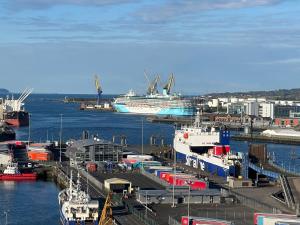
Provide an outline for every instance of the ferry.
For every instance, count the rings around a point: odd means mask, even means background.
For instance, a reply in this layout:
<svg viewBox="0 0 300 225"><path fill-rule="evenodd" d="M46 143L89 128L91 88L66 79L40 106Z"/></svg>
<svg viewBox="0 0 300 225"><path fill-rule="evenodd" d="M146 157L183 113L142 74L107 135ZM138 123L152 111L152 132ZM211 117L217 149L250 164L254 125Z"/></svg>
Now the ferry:
<svg viewBox="0 0 300 225"><path fill-rule="evenodd" d="M137 95L132 89L126 94L115 98L112 104L113 108L118 112L122 113L145 114L167 116L191 116L195 114L195 109L190 99L183 98L180 94L175 93L171 94L171 88L174 82L174 77L175 76L171 75L167 84L163 88L163 93L158 93L157 86L158 80L159 82L159 77L156 77L156 79L150 83L148 88L147 95Z"/></svg>
<svg viewBox="0 0 300 225"><path fill-rule="evenodd" d="M176 130L174 137L173 144L176 154L176 160L189 166L223 177L231 176L238 177L241 173L242 156L239 154L235 154L231 152L229 143L230 141L230 134L228 130L217 131L214 127L209 128L201 124L200 114L198 111L194 124L191 126L182 126L181 129Z"/></svg>
<svg viewBox="0 0 300 225"><path fill-rule="evenodd" d="M99 207L99 203L98 200L91 200L89 194L81 189L80 177L79 172L77 178L77 185L73 184L72 170L70 179L69 188L65 189L58 193L58 198L60 209L60 220L62 225L78 225L76 224L85 225L98 225L99 221L99 215L98 211Z"/></svg>

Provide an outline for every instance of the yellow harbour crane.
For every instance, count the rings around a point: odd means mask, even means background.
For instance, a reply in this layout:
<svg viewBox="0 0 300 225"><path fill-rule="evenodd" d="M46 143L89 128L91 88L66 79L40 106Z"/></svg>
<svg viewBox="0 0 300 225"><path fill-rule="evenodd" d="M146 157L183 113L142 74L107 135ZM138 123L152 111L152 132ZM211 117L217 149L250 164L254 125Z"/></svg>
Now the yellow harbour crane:
<svg viewBox="0 0 300 225"><path fill-rule="evenodd" d="M102 210L101 216L98 225L113 225L112 212L112 192L110 192L107 196L104 206Z"/></svg>
<svg viewBox="0 0 300 225"><path fill-rule="evenodd" d="M165 91L167 95L169 95L171 91L171 89L175 84L175 79L173 73L172 73L169 78L167 83L163 88Z"/></svg>
<svg viewBox="0 0 300 225"><path fill-rule="evenodd" d="M95 84L97 92L97 105L99 105L100 104L100 100L102 92L102 88L101 88L98 75L95 75Z"/></svg>

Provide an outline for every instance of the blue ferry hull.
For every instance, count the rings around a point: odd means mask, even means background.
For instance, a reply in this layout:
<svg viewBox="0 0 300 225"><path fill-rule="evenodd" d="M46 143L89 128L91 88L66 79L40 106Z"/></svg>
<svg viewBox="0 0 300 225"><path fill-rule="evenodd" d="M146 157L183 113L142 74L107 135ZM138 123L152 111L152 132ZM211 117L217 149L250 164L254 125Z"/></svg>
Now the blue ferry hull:
<svg viewBox="0 0 300 225"><path fill-rule="evenodd" d="M222 167L208 162L182 153L178 152L176 152L176 161L182 163L183 163L194 168L198 168L203 171L209 172L209 173L223 177L232 176L236 176L236 170L234 166L229 166L229 168Z"/></svg>

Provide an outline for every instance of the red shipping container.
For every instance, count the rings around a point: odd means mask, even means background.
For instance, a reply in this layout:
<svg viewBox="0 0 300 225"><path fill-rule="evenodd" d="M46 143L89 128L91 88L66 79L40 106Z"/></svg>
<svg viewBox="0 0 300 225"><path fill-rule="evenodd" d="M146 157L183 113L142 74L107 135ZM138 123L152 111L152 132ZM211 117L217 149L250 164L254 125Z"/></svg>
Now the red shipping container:
<svg viewBox="0 0 300 225"><path fill-rule="evenodd" d="M230 146L231 145L225 145L226 154L227 153L229 153L231 149Z"/></svg>
<svg viewBox="0 0 300 225"><path fill-rule="evenodd" d="M170 173L168 172L161 172L160 175L160 179L165 180L166 180L167 173L168 174Z"/></svg>
<svg viewBox="0 0 300 225"><path fill-rule="evenodd" d="M181 221L181 225L189 225L191 220L190 218L189 220L187 216L182 216Z"/></svg>

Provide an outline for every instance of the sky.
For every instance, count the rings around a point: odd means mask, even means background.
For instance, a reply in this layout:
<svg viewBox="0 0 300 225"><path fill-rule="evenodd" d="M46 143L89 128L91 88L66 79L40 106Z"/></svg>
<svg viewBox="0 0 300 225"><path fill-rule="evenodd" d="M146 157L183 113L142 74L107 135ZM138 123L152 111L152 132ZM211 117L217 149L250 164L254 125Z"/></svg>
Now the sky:
<svg viewBox="0 0 300 225"><path fill-rule="evenodd" d="M34 93L67 93L92 94L96 92L94 84L94 75L98 73L104 94L113 94L126 93L130 88L141 94L147 89L147 81L144 75L145 70L151 80L158 73L161 77L160 85L164 84L172 72L176 76L174 91L184 94L202 94L214 92L235 91L268 90L300 87L300 0L0 0L0 88L6 88L13 92L18 92L28 87L34 88Z"/></svg>

